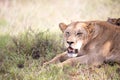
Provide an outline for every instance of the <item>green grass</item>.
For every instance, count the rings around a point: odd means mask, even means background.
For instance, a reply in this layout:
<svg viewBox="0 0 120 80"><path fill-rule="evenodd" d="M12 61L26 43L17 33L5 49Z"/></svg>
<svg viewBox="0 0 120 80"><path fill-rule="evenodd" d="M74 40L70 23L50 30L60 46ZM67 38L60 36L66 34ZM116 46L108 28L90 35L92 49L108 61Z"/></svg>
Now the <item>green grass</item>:
<svg viewBox="0 0 120 80"><path fill-rule="evenodd" d="M2 35L1 40L2 41L6 40L5 41L4 45L6 45L1 48L0 55L0 80L102 80L118 80L120 79L119 75L116 71L119 67L118 65L110 66L106 64L104 65L100 68L89 68L88 66L84 65L80 65L73 67L67 66L63 68L60 68L55 65L51 65L47 67L43 67L42 64L43 63L53 58L57 53L61 53L62 52L64 48L62 48L63 44L62 42L61 44L61 37L53 34L49 33L49 31L40 32L36 33L37 32L32 33L31 31L27 31L23 34L20 34L20 35L16 37L12 37L8 35L4 37ZM38 53L40 57L38 58L32 56ZM52 38L54 37L58 38L56 39ZM39 52L36 52L37 51Z"/></svg>
<svg viewBox="0 0 120 80"><path fill-rule="evenodd" d="M0 35L0 48L4 48L6 46L10 39L10 36L6 34L7 35Z"/></svg>
<svg viewBox="0 0 120 80"><path fill-rule="evenodd" d="M120 17L119 0L99 0L101 1L95 0L92 1L88 0L68 0L70 1L60 0L57 1L53 0L30 0L32 1L26 0L6 0L8 3L1 2L5 0L2 0L0 3L0 80L120 80L119 74L120 72L118 69L120 67L116 64L115 66L110 66L106 64L104 65L100 68L94 68L90 69L88 66L82 65L73 67L67 66L63 68L59 68L55 65L51 65L46 68L43 67L42 64L47 61L48 61L54 57L58 54L64 51L63 42L63 41L58 25L61 22L70 23L71 21L90 20L107 20L108 17Z"/></svg>

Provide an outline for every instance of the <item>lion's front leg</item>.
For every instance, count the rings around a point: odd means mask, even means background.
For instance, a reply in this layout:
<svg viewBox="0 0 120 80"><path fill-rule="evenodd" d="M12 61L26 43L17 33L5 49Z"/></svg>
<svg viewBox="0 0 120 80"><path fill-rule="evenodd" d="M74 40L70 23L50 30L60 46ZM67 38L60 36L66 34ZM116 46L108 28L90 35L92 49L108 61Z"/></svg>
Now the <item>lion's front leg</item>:
<svg viewBox="0 0 120 80"><path fill-rule="evenodd" d="M53 64L61 62L67 59L68 59L67 54L67 52L65 52L63 53L58 55L51 60L47 62L44 63L44 65Z"/></svg>
<svg viewBox="0 0 120 80"><path fill-rule="evenodd" d="M72 66L76 65L80 63L81 64L87 64L88 60L88 57L86 55L84 56L79 57L71 58L63 62L58 64L59 67L68 66L66 65L71 66Z"/></svg>
<svg viewBox="0 0 120 80"><path fill-rule="evenodd" d="M83 56L78 57L74 58L71 58L63 62L58 64L59 67L62 67L68 65L69 66L73 66L79 64L83 64L92 65L96 67L97 67L102 64L104 60L103 61L103 57L96 56L95 58L95 56L93 57L90 55L85 55ZM97 59L97 57L98 57L98 58Z"/></svg>

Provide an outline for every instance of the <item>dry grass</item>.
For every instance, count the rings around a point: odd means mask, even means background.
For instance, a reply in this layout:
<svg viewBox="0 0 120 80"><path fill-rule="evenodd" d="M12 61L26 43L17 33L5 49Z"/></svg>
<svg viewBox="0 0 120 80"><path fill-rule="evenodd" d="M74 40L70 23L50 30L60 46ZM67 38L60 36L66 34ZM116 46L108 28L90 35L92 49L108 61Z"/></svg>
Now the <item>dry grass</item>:
<svg viewBox="0 0 120 80"><path fill-rule="evenodd" d="M118 80L120 79L119 74L120 70L118 65L112 66L106 65L108 64L103 65L100 69L97 68L89 69L88 66L80 65L82 66L77 66L72 68L67 66L63 69L62 70L54 65L52 65L46 68L41 67L42 63L49 60L59 53L63 52L64 48L63 47L63 43L59 28L58 29L58 24L61 22L70 23L68 22L79 20L95 20L97 19L102 20L106 20L108 16L109 17L120 17L120 8L119 10L120 4L119 6L120 1L118 0L92 0L94 1L86 0L57 0L59 1L53 0L21 0L0 0L0 80Z"/></svg>
<svg viewBox="0 0 120 80"><path fill-rule="evenodd" d="M64 0L57 0L59 1L53 0L49 0L51 1L45 0L30 0L32 1L24 0L0 0L0 25L0 32L3 32L0 34L6 33L4 34L8 33L12 35L17 34L20 32L24 32L27 29L32 28L32 29L37 31L38 29L43 30L50 29L53 33L54 31L58 32L59 31L58 26L59 23L62 22L68 23L72 21L83 20L94 20L98 19L101 20L105 20L109 17L119 17L120 15L119 16L120 8L119 10L120 5L118 4L119 2L119 0L102 0L96 1L98 0L93 0L92 2L88 0L68 0L70 1ZM6 4L5 1L8 1Z"/></svg>

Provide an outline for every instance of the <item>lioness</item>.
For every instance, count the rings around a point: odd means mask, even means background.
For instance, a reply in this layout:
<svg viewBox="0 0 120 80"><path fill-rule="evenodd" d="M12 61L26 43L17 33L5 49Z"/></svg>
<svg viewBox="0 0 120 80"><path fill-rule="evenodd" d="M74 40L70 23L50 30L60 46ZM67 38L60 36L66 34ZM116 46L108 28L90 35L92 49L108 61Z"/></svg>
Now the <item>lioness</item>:
<svg viewBox="0 0 120 80"><path fill-rule="evenodd" d="M50 61L45 63L45 65L48 64L54 63L58 63L58 66L70 65L74 65L79 63L80 64L86 64L96 66L98 66L104 63L104 61L113 61L119 63L120 63L120 27L113 25L106 21L87 21L85 22L73 22L67 25L63 23L60 23L59 26L64 35L64 39L66 48L67 48L66 52L63 53L58 55Z"/></svg>

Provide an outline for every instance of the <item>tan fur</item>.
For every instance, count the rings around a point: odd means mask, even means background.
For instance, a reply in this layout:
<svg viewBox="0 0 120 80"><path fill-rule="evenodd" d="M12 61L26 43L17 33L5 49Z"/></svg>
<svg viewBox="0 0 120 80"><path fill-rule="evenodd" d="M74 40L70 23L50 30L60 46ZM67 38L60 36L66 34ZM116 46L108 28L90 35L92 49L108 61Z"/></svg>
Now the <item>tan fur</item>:
<svg viewBox="0 0 120 80"><path fill-rule="evenodd" d="M112 43L109 41L107 41L103 46L103 52L102 53L104 54L101 54L105 57L109 55L110 48Z"/></svg>
<svg viewBox="0 0 120 80"><path fill-rule="evenodd" d="M61 54L60 54L54 58L50 61L44 64L58 63L59 66L70 65L75 65L79 63L80 64L85 64L97 66L101 65L105 61L111 61L115 62L120 63L120 27L113 25L108 22L104 21L87 21L85 22L72 22L71 24L67 25L63 23L60 25L59 26L62 31L64 35L65 42L66 48L70 46L74 48L77 48L75 47L78 43L77 42L81 41L83 42L82 45L79 50L77 54L79 55L76 57L71 57L73 58L68 57L68 53L67 51ZM71 41L72 43L72 45L68 45L68 41Z"/></svg>

